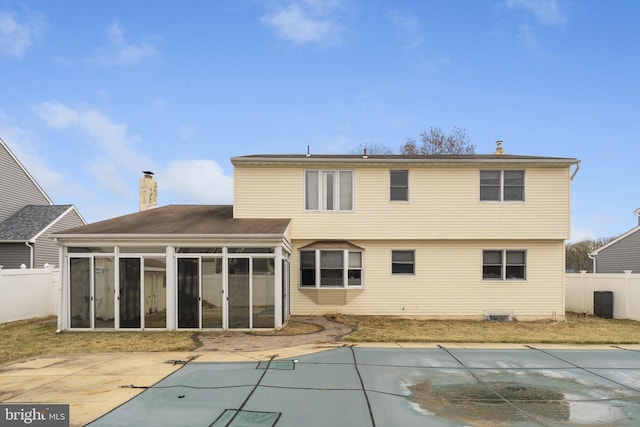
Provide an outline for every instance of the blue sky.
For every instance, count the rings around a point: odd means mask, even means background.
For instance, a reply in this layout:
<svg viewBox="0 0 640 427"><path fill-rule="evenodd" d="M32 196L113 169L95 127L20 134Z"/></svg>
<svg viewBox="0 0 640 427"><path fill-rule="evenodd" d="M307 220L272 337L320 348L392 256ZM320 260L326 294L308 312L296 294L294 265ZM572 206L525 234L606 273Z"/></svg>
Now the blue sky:
<svg viewBox="0 0 640 427"><path fill-rule="evenodd" d="M638 120L640 113L640 1L519 0L399 1L354 0L105 1L0 1L0 136L57 204L74 203L89 223L137 210L137 186L142 170L154 170L159 187L159 203L232 203L232 156L269 153L305 153L309 144L313 153L349 154L362 145L379 144L397 149L409 138L417 139L420 132L436 126L448 133L456 126L464 129L479 153L493 152L498 139L509 154L574 157L583 161L572 186L572 240L615 236L637 225L633 211L640 206Z"/></svg>

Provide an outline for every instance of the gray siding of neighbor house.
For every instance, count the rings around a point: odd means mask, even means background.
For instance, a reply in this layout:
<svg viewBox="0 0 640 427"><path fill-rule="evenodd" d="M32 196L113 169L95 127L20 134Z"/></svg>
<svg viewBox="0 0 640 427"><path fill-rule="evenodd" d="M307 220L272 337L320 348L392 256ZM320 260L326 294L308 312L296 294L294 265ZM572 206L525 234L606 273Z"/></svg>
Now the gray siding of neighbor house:
<svg viewBox="0 0 640 427"><path fill-rule="evenodd" d="M58 246L53 239L52 234L72 228L81 226L85 224L75 210L71 210L53 225L47 229L48 230L36 239L34 260L35 264L34 268L40 268L47 264L54 265L59 268L59 250Z"/></svg>
<svg viewBox="0 0 640 427"><path fill-rule="evenodd" d="M1 142L0 144L0 222L6 219L28 204L45 205L52 204L41 190L7 150Z"/></svg>
<svg viewBox="0 0 640 427"><path fill-rule="evenodd" d="M630 234L619 241L604 249L596 256L596 273L620 273L626 270L631 270L640 274L640 230Z"/></svg>
<svg viewBox="0 0 640 427"><path fill-rule="evenodd" d="M3 267L3 269L13 269L20 268L20 264L24 264L28 267L30 267L30 249L23 243L0 243L0 263Z"/></svg>

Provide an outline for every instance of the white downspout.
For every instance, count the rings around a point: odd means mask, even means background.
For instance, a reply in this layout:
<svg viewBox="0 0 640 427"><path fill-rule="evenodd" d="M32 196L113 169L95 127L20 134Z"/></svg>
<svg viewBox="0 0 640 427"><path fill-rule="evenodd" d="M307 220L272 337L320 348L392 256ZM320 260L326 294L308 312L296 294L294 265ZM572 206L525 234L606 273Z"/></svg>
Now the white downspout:
<svg viewBox="0 0 640 427"><path fill-rule="evenodd" d="M36 242L32 242L26 241L25 244L30 250L30 267L31 269L35 268L34 263L34 247L31 245Z"/></svg>
<svg viewBox="0 0 640 427"><path fill-rule="evenodd" d="M592 254L590 251L587 255L589 258L593 260L593 272L594 274L597 273L596 264L596 259Z"/></svg>
<svg viewBox="0 0 640 427"><path fill-rule="evenodd" d="M580 162L575 163L576 167L570 178L572 182L578 172L580 168Z"/></svg>

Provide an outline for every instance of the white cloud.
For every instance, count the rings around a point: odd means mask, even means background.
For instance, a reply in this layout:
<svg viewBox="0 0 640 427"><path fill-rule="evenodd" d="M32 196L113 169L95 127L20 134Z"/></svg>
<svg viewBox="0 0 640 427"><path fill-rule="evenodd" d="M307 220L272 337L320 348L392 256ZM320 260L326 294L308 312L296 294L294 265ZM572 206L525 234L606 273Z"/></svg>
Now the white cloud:
<svg viewBox="0 0 640 427"><path fill-rule="evenodd" d="M213 203L231 203L233 187L232 177L225 175L223 170L217 163L207 160L177 160L164 165L141 148L139 138L130 134L126 123L118 123L98 110L85 107L73 108L54 101L42 103L35 110L48 125L60 130L78 131L91 147L91 155L85 166L103 191L120 200L129 200L128 205L136 205L137 191L131 189L137 187L137 180L142 170L153 170L158 184L159 204L182 203L200 204Z"/></svg>
<svg viewBox="0 0 640 427"><path fill-rule="evenodd" d="M17 126L11 123L11 119L0 114L0 134L3 140L14 154L45 192L54 202L63 204L72 203L73 195L83 191L82 185L78 185L70 183L63 173L55 169L49 162L46 157L40 153L35 142L36 137L28 131Z"/></svg>
<svg viewBox="0 0 640 427"><path fill-rule="evenodd" d="M91 108L73 108L55 101L51 101L40 104L35 110L48 126L61 130L69 130L79 132L83 140L90 144L92 153L89 160L82 163L101 186L109 192L122 198L130 195L130 183L132 175L137 175L143 168L152 168L154 163L149 156L134 148L137 138L129 134L126 123L117 123L99 111Z"/></svg>
<svg viewBox="0 0 640 427"><path fill-rule="evenodd" d="M424 41L422 35L420 21L415 15L394 10L389 10L386 15L397 31L399 37L405 41L406 45L405 50L412 50L422 45Z"/></svg>
<svg viewBox="0 0 640 427"><path fill-rule="evenodd" d="M68 129L79 130L87 137L89 142L101 149L110 158L126 164L135 158L142 157L131 147L137 138L128 134L126 123L116 123L99 111L89 108L72 108L55 101L41 103L35 110L48 126L59 129Z"/></svg>
<svg viewBox="0 0 640 427"><path fill-rule="evenodd" d="M178 160L170 163L166 168L162 168L156 176L160 193L164 193L174 200L180 203L197 204L231 204L233 199L233 178L224 174L223 170L216 162L209 160Z"/></svg>
<svg viewBox="0 0 640 427"><path fill-rule="evenodd" d="M113 22L107 30L107 43L98 49L94 55L89 60L90 63L94 63L106 66L119 66L139 64L145 60L160 56L155 46L148 41L132 42L128 41L125 37L125 31L117 22Z"/></svg>
<svg viewBox="0 0 640 427"><path fill-rule="evenodd" d="M0 12L0 53L9 56L17 58L22 58L27 50L32 46L34 39L40 31L41 26L37 20L32 20L25 22L19 22L13 14Z"/></svg>
<svg viewBox="0 0 640 427"><path fill-rule="evenodd" d="M565 17L559 5L557 0L506 0L505 4L508 8L515 9L521 9L530 13L537 19L540 24L547 25L556 25L561 24L565 21Z"/></svg>
<svg viewBox="0 0 640 427"><path fill-rule="evenodd" d="M194 125L190 124L180 124L177 129L178 133L178 137L182 140L191 140L196 134L196 129Z"/></svg>
<svg viewBox="0 0 640 427"><path fill-rule="evenodd" d="M538 40L535 35L533 27L530 25L524 24L519 27L518 32L518 39L523 46L536 56L541 59L546 59L548 55L541 46Z"/></svg>
<svg viewBox="0 0 640 427"><path fill-rule="evenodd" d="M317 0L311 0L301 1L297 0L275 10L262 18L262 22L275 30L279 37L298 45L314 43L327 44L340 43L341 28L337 21L335 13L339 5L337 1Z"/></svg>
<svg viewBox="0 0 640 427"><path fill-rule="evenodd" d="M56 128L64 128L75 124L79 121L79 117L78 113L70 108L56 102L45 102L36 107L36 111L45 122L49 126Z"/></svg>

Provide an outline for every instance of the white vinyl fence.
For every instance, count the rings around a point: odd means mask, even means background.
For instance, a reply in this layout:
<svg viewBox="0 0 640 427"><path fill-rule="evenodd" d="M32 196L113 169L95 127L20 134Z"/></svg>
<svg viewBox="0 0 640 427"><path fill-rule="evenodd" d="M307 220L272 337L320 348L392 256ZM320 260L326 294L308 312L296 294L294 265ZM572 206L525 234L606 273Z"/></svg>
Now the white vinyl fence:
<svg viewBox="0 0 640 427"><path fill-rule="evenodd" d="M566 274L566 283L565 293L566 297L565 306L566 311L572 312L594 314L594 291L611 291L613 295L613 318L640 320L640 274L625 271L624 273L570 273Z"/></svg>
<svg viewBox="0 0 640 427"><path fill-rule="evenodd" d="M51 267L31 269L0 269L0 323L53 315L58 315L60 294L60 271Z"/></svg>

